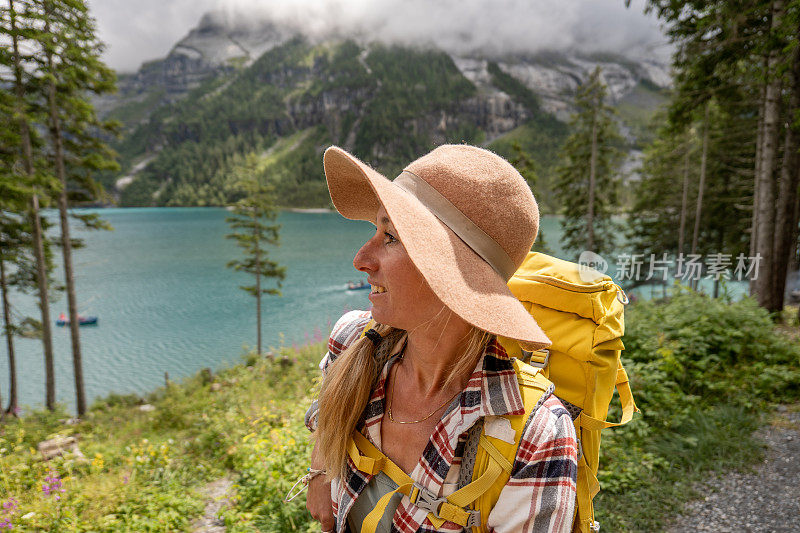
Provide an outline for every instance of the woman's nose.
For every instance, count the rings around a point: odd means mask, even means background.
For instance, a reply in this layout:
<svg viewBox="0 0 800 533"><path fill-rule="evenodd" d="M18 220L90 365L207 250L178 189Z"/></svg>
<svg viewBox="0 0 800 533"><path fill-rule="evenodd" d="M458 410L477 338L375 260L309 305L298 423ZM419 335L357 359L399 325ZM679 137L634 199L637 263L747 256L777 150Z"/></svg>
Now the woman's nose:
<svg viewBox="0 0 800 533"><path fill-rule="evenodd" d="M377 264L372 243L374 239L370 239L361 247L355 255L353 262L355 268L360 271L369 273L377 270Z"/></svg>

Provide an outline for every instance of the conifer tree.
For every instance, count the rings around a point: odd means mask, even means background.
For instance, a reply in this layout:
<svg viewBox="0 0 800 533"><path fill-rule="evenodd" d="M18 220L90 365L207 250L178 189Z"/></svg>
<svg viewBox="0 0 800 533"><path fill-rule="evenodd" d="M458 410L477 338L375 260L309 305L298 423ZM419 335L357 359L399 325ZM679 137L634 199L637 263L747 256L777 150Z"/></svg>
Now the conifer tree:
<svg viewBox="0 0 800 533"><path fill-rule="evenodd" d="M734 113L720 107L715 100L678 125L669 122L663 114L657 116L658 130L652 143L645 148L639 181L634 184L634 201L629 210L627 238L631 252L661 259L665 253L673 259L680 254L726 254L734 258L740 253L747 254L747 232L750 222L747 204L750 200L752 177L753 147L748 141L755 124L747 108ZM705 151L705 167L702 159Z"/></svg>
<svg viewBox="0 0 800 533"><path fill-rule="evenodd" d="M570 121L571 133L561 150L561 162L556 171L556 193L561 205L563 216L561 223L564 233L564 248L572 252L591 251L602 255L614 251L616 226L612 219L617 199L618 178L617 174L622 160L622 153L618 147L621 141L613 109L605 102L607 91L601 77L601 72L598 67L578 88L575 99L576 111Z"/></svg>
<svg viewBox="0 0 800 533"><path fill-rule="evenodd" d="M27 211L32 237L31 245L35 259L38 300L41 316L40 324L45 364L45 406L52 411L55 407L55 376L52 341L52 328L49 312L49 272L48 245L45 232L47 223L40 215L40 199L46 202L55 186L52 179L42 172L40 166L41 161L34 152L38 139L36 125L40 115L35 98L39 81L33 74L37 71L35 53L40 49L37 45L40 34L37 26L38 18L34 15L35 9L32 3L19 0L8 0L7 7L3 9L3 23L0 27L1 35L11 41L11 48L2 47L5 51L0 57L5 71L11 73L12 79L1 82L3 86L14 87L8 103L13 110L8 127L13 129L13 144L9 145L17 156L17 161L14 166L21 168L17 175L33 191L29 198ZM25 49L21 46L22 41L26 44Z"/></svg>
<svg viewBox="0 0 800 533"><path fill-rule="evenodd" d="M254 276L254 284L239 287L256 298L257 352L260 356L262 352L262 334L261 330L262 294L281 295L280 288L285 275L285 268L269 258L267 246L278 246L280 225L274 224L277 214L272 187L258 178L257 171L257 158L253 154L236 170L239 189L244 196L233 205L233 215L225 218L233 232L227 235L244 251L244 258L230 261L227 266L237 271L242 271ZM262 278L275 280L276 287L262 287Z"/></svg>
<svg viewBox="0 0 800 533"><path fill-rule="evenodd" d="M72 255L73 241L70 234L69 213L69 193L79 191L90 198L98 196L100 190L91 178L91 170L100 170L115 167L111 154L102 142L98 140L98 130L106 126L99 121L89 100L89 93L100 94L114 90L115 76L100 60L102 45L96 40L94 25L83 0L41 0L41 16L43 23L43 49L41 67L46 79L47 122L50 134L54 172L60 186L57 200L61 233L61 244L67 294L77 413L81 417L86 410L79 322ZM100 227L96 217L83 218L92 227Z"/></svg>
<svg viewBox="0 0 800 533"><path fill-rule="evenodd" d="M12 121L7 119L13 115L13 96L7 91L0 88L0 115L4 116L0 128L0 202L0 299L2 303L3 333L6 338L6 346L9 369L9 397L8 408L0 414L0 419L8 413L16 416L18 401L18 392L14 338L16 328L12 318L12 312L9 297L11 283L8 274L11 266L21 264L21 258L30 240L26 234L25 213L29 199L32 193L16 175L13 169L17 158L17 152L12 148L18 138Z"/></svg>
<svg viewBox="0 0 800 533"><path fill-rule="evenodd" d="M771 311L782 310L786 268L797 247L796 239L799 211L796 206L799 197L795 167L799 164L791 145L796 142L792 137L797 129L800 84L793 83L796 44L800 22L800 2L784 0L758 0L742 4L718 0L699 3L694 1L648 0L648 5L662 20L676 48L673 63L675 74L675 95L671 104L671 121L680 121L681 115L692 114L709 99L715 99L718 106L731 116L747 108L756 122L745 144L755 147L752 163L749 207L751 215L749 256L761 256L758 277L751 282L750 290L762 306ZM729 96L739 93L738 99Z"/></svg>

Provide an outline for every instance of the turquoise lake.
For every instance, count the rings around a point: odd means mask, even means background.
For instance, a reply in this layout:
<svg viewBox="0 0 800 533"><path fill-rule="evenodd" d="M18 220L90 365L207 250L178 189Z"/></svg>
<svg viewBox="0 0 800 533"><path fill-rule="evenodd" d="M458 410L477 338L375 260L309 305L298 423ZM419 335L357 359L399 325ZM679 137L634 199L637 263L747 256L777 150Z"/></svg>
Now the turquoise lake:
<svg viewBox="0 0 800 533"><path fill-rule="evenodd" d="M255 299L238 288L253 279L224 267L228 261L239 256L239 249L225 236L229 231L224 208L139 208L95 210L114 227L114 231L74 231L87 245L75 252L75 269L80 314L99 316L99 325L80 328L87 399L111 393L143 393L163 385L165 371L175 380L207 367L215 368L239 362L246 346L255 347ZM328 332L331 323L348 310L368 307L367 291L346 291L346 282L366 278L351 265L354 254L375 229L370 223L348 221L336 213L286 212L280 213L281 245L269 253L288 269L281 296L264 298L262 327L265 348L310 342ZM40 407L44 399L44 377L41 341L15 338L20 404ZM74 393L68 328L54 327L57 400L74 412ZM562 255L557 245L559 228L557 218L545 217L541 226L555 255ZM33 297L16 295L11 299L16 312L39 317ZM5 400L9 388L5 347L0 358L0 390ZM66 311L66 297L62 295L51 304L51 319ZM59 263L55 275L60 278L63 272Z"/></svg>

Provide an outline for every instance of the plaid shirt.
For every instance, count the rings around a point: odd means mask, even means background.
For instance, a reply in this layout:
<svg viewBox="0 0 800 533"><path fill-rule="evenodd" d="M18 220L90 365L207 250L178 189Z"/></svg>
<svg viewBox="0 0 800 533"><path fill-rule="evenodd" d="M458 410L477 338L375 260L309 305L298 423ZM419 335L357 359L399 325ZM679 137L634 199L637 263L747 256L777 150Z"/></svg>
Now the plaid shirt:
<svg viewBox="0 0 800 533"><path fill-rule="evenodd" d="M568 412L550 390L542 399L525 426L513 466L512 473L488 519L489 530L496 532L567 532L571 530L575 506L577 463L577 447L574 426ZM513 367L509 358L501 346L493 340L487 346L458 401L450 405L435 428L418 464L410 474L413 480L439 496L447 496L456 490L468 430L485 417L523 414L524 409ZM357 470L348 457L349 473L345 484L336 479L332 485L332 496L337 531L346 531L346 517L357 497L372 477ZM320 364L323 373L341 352L356 340L371 317L369 312L353 311L343 316L334 327L329 343L328 352ZM463 527L446 521L438 531L427 518L427 511L416 507L404 496L394 516L392 530L406 533L440 531L461 532ZM383 418L386 380L394 357L384 366L364 413L364 422L360 430L376 447L381 448L381 422ZM312 431L316 425L316 403L307 414L307 424Z"/></svg>

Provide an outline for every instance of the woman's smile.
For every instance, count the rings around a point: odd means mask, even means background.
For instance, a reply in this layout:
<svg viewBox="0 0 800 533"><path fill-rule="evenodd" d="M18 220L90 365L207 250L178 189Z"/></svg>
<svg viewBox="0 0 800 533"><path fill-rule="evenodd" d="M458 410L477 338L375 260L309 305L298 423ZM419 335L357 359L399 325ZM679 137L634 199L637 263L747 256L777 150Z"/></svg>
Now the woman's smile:
<svg viewBox="0 0 800 533"><path fill-rule="evenodd" d="M379 301L386 295L386 289L382 287L378 286L373 286L368 298L374 305L376 300Z"/></svg>

